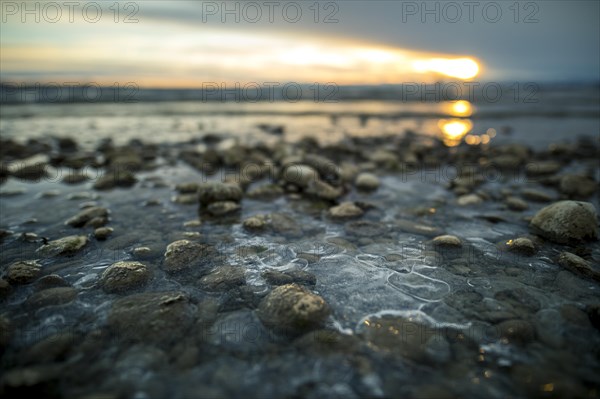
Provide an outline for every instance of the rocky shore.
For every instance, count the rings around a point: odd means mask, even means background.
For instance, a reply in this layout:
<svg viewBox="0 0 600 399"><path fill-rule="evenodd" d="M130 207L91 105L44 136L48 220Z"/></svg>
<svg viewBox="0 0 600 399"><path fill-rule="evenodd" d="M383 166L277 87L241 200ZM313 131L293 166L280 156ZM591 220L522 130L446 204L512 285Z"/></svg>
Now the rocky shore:
<svg viewBox="0 0 600 399"><path fill-rule="evenodd" d="M82 149L74 139L0 140L0 243L2 254L0 274L0 393L4 398L21 396L90 398L153 397L349 397L597 397L600 393L597 372L600 368L600 252L598 214L599 140L583 137L570 143L555 143L538 152L519 144L446 147L439 139L411 134L396 137L348 138L338 143L323 145L312 139L253 143L212 135L183 144L147 144L136 139L122 148L105 139L92 150Z"/></svg>

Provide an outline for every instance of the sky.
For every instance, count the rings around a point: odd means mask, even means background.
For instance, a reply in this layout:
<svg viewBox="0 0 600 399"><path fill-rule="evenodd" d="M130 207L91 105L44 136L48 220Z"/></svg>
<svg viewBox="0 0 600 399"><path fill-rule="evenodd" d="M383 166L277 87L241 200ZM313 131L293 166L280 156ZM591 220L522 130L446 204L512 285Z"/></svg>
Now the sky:
<svg viewBox="0 0 600 399"><path fill-rule="evenodd" d="M451 80L509 81L600 81L600 2L596 1L389 1L228 1L92 1L18 2L2 0L0 4L0 80L4 82L94 82L105 84L133 82L142 87L200 87L208 82L227 85L252 82L332 82L342 85L381 84Z"/></svg>

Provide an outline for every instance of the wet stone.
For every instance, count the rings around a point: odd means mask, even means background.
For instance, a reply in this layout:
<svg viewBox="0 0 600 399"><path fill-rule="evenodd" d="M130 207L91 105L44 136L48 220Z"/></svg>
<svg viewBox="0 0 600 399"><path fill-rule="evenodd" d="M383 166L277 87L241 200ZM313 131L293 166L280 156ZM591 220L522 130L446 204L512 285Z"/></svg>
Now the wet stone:
<svg viewBox="0 0 600 399"><path fill-rule="evenodd" d="M40 275L41 271L41 265L35 260L31 260L27 261L22 261L16 262L8 266L6 273L6 278L10 283L15 284L27 284L32 282Z"/></svg>
<svg viewBox="0 0 600 399"><path fill-rule="evenodd" d="M364 211L359 207L352 202L344 202L340 204L329 209L329 214L332 218L337 219L346 219L357 218L363 215Z"/></svg>
<svg viewBox="0 0 600 399"><path fill-rule="evenodd" d="M461 248L462 244L461 240L457 237L452 235L443 235L435 237L432 241L432 243L435 247L450 248Z"/></svg>
<svg viewBox="0 0 600 399"><path fill-rule="evenodd" d="M515 211L522 211L528 209L528 203L522 199L521 199L517 197L508 197L505 199L505 203L508 209Z"/></svg>
<svg viewBox="0 0 600 399"><path fill-rule="evenodd" d="M323 200L332 201L340 197L343 193L342 189L334 187L327 183L320 180L311 180L306 188L305 193L312 195Z"/></svg>
<svg viewBox="0 0 600 399"><path fill-rule="evenodd" d="M212 203L217 202L228 201L239 202L242 198L242 191L238 185L218 182L206 182L208 183L203 183L198 186L198 195L199 201L202 206L206 206Z"/></svg>
<svg viewBox="0 0 600 399"><path fill-rule="evenodd" d="M526 165L525 170L526 174L530 176L536 176L543 175L554 174L560 170L562 166L560 163L553 161L539 161L537 162L532 162Z"/></svg>
<svg viewBox="0 0 600 399"><path fill-rule="evenodd" d="M414 234L422 235L428 237L434 237L439 236L443 234L443 230L439 228L432 226L419 223L410 220L400 219L395 222L395 226L402 231Z"/></svg>
<svg viewBox="0 0 600 399"><path fill-rule="evenodd" d="M572 253L564 251L559 255L558 260L559 265L570 271L575 274L598 281L600 281L600 271L594 270L589 262L582 258Z"/></svg>
<svg viewBox="0 0 600 399"><path fill-rule="evenodd" d="M554 200L553 196L543 191L535 189L528 188L523 190L522 189L521 194L525 199L536 202L550 202Z"/></svg>
<svg viewBox="0 0 600 399"><path fill-rule="evenodd" d="M77 296L77 290L71 287L54 287L35 292L26 300L25 304L30 307L35 308L39 308L49 306L56 306L71 303Z"/></svg>
<svg viewBox="0 0 600 399"><path fill-rule="evenodd" d="M234 213L241 209L240 205L236 202L232 201L219 201L210 203L207 207L207 211L213 216L222 216Z"/></svg>
<svg viewBox="0 0 600 399"><path fill-rule="evenodd" d="M536 247L532 240L528 238L522 237L518 237L520 238L510 239L504 243L504 248L510 252L511 252L526 256L530 256L534 255L537 251Z"/></svg>
<svg viewBox="0 0 600 399"><path fill-rule="evenodd" d="M187 182L185 183L181 183L176 185L175 188L179 193L184 194L188 194L197 193L199 186L199 184L194 182Z"/></svg>
<svg viewBox="0 0 600 399"><path fill-rule="evenodd" d="M286 214L280 213L271 213L268 217L270 222L270 226L276 233L286 237L291 237L295 238L300 237L304 234L303 233L301 226L297 223L295 219L290 216Z"/></svg>
<svg viewBox="0 0 600 399"><path fill-rule="evenodd" d="M94 230L94 235L96 239L101 240L105 240L113 233L114 229L109 227L99 227Z"/></svg>
<svg viewBox="0 0 600 399"><path fill-rule="evenodd" d="M48 288L61 287L68 287L70 284L60 276L56 274L52 274L41 277L35 283L35 287L39 290L43 290Z"/></svg>
<svg viewBox="0 0 600 399"><path fill-rule="evenodd" d="M299 164L293 164L286 166L282 173L282 179L286 182L292 184L301 188L305 188L309 186L309 183L313 182L319 179L319 173L312 167L307 165Z"/></svg>
<svg viewBox="0 0 600 399"><path fill-rule="evenodd" d="M560 192L570 198L579 199L584 199L589 197L597 191L598 187L598 183L589 177L581 175L568 174L561 177L559 188Z"/></svg>
<svg viewBox="0 0 600 399"><path fill-rule="evenodd" d="M205 268L215 254L214 250L210 245L197 243L186 240L180 240L172 243L167 246L164 256L163 269L168 272L177 272L188 269L192 269Z"/></svg>
<svg viewBox="0 0 600 399"><path fill-rule="evenodd" d="M87 244L88 240L86 236L82 236L72 235L74 236L69 236L59 239L51 241L37 249L37 253L44 256L53 256L67 254L71 254L76 252L82 248Z"/></svg>
<svg viewBox="0 0 600 399"><path fill-rule="evenodd" d="M80 184L85 182L90 178L85 174L80 172L74 171L70 171L62 178L62 183L72 185Z"/></svg>
<svg viewBox="0 0 600 399"><path fill-rule="evenodd" d="M83 210L76 215L67 220L64 224L74 227L82 227L95 218L103 217L107 217L109 213L108 209L101 207L90 207Z"/></svg>
<svg viewBox="0 0 600 399"><path fill-rule="evenodd" d="M458 197L456 201L459 206L468 206L477 205L483 202L483 200L479 195L475 194L468 194Z"/></svg>
<svg viewBox="0 0 600 399"><path fill-rule="evenodd" d="M280 196L284 194L284 190L278 185L274 184L264 184L266 185L261 185L253 188L248 191L246 195L250 198L255 199L272 199Z"/></svg>
<svg viewBox="0 0 600 399"><path fill-rule="evenodd" d="M323 298L296 284L287 284L276 288L261 301L258 310L258 316L265 325L277 331L283 331L290 334L300 334L320 327L324 324L330 313L330 308Z"/></svg>
<svg viewBox="0 0 600 399"><path fill-rule="evenodd" d="M199 283L201 287L209 291L221 291L245 284L245 272L243 268L235 266L220 266L201 278Z"/></svg>
<svg viewBox="0 0 600 399"><path fill-rule="evenodd" d="M153 292L136 294L119 299L114 302L109 314L107 322L108 326L120 339L144 342L175 342L185 335L193 322L194 311L189 299L183 292Z"/></svg>
<svg viewBox="0 0 600 399"><path fill-rule="evenodd" d="M266 282L272 285L283 285L295 283L302 285L309 285L314 286L316 283L316 277L314 274L301 270L295 270L284 272L273 270L268 270L260 274Z"/></svg>
<svg viewBox="0 0 600 399"><path fill-rule="evenodd" d="M417 362L428 364L444 363L449 361L451 356L449 345L445 337L444 333L422 323L401 317L385 316L366 320L359 327L360 335L368 342L369 346L381 352L398 356Z"/></svg>
<svg viewBox="0 0 600 399"><path fill-rule="evenodd" d="M264 216L260 215L256 215L258 216L253 216L248 218L244 220L242 226L243 224L244 229L251 232L257 232L265 230L267 226L267 221L266 221Z"/></svg>
<svg viewBox="0 0 600 399"><path fill-rule="evenodd" d="M572 243L576 243L588 240L596 240L598 236L597 214L594 205L588 202L568 201L559 201L548 206L540 210L531 221L530 226L535 233L553 242L565 244Z"/></svg>
<svg viewBox="0 0 600 399"><path fill-rule="evenodd" d="M147 283L151 276L151 273L145 265L139 262L133 261L120 261L122 262L117 262L108 267L102 274L99 283L105 291L110 293L126 291L143 285Z"/></svg>
<svg viewBox="0 0 600 399"><path fill-rule="evenodd" d="M109 170L93 184L93 188L97 190L108 190L116 188L128 188L133 186L137 181L137 179L133 173L123 169L119 170L118 169L114 171Z"/></svg>
<svg viewBox="0 0 600 399"><path fill-rule="evenodd" d="M132 252L133 256L139 259L147 259L153 256L153 252L152 252L151 248L147 247L135 247Z"/></svg>
<svg viewBox="0 0 600 399"><path fill-rule="evenodd" d="M371 173L364 172L357 175L355 181L355 185L357 189L364 191L373 191L378 189L380 185L380 181L378 177Z"/></svg>
<svg viewBox="0 0 600 399"><path fill-rule="evenodd" d="M171 201L177 204L186 205L192 205L197 204L198 200L198 195L196 194L179 194L179 195L172 196Z"/></svg>

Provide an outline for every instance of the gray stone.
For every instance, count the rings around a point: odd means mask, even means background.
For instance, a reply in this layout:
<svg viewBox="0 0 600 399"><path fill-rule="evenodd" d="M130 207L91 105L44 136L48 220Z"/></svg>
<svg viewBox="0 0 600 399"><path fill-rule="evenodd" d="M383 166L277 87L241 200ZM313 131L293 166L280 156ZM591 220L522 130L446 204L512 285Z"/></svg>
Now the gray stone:
<svg viewBox="0 0 600 399"><path fill-rule="evenodd" d="M42 290L34 293L26 300L25 304L30 307L35 308L39 308L49 306L56 306L66 304L72 302L77 296L77 290L71 287L55 287Z"/></svg>
<svg viewBox="0 0 600 399"><path fill-rule="evenodd" d="M231 201L219 201L210 203L207 207L207 211L213 216L222 216L234 213L240 210L240 206L237 202Z"/></svg>
<svg viewBox="0 0 600 399"><path fill-rule="evenodd" d="M10 283L15 284L27 284L32 282L40 275L41 271L41 265L35 260L30 260L26 261L19 261L12 264L8 266L6 273L6 278Z"/></svg>
<svg viewBox="0 0 600 399"><path fill-rule="evenodd" d="M528 203L522 199L517 197L511 197L513 196L505 198L505 203L509 210L517 211L522 211L528 209Z"/></svg>
<svg viewBox="0 0 600 399"><path fill-rule="evenodd" d="M598 188L598 183L589 177L581 175L568 174L561 177L559 189L562 194L564 194L570 198L586 198L595 193Z"/></svg>
<svg viewBox="0 0 600 399"><path fill-rule="evenodd" d="M357 218L363 215L364 211L359 207L352 202L344 202L340 204L329 209L329 214L332 218L337 219L346 219Z"/></svg>
<svg viewBox="0 0 600 399"><path fill-rule="evenodd" d="M122 262L117 262L105 269L100 278L100 284L105 291L110 293L126 291L146 284L150 278L151 274L147 267L142 263L134 261L120 261Z"/></svg>
<svg viewBox="0 0 600 399"><path fill-rule="evenodd" d="M265 325L276 330L280 329L291 334L300 334L321 327L329 316L330 312L330 308L323 298L296 284L288 284L276 288L261 301L258 310L258 316Z"/></svg>
<svg viewBox="0 0 600 399"><path fill-rule="evenodd" d="M286 166L282 173L282 177L285 182L293 184L301 188L305 188L308 187L309 183L319 180L319 173L312 167L307 165L301 164L292 164Z"/></svg>
<svg viewBox="0 0 600 399"><path fill-rule="evenodd" d="M211 291L221 291L245 284L245 272L243 268L235 266L220 266L212 271L208 274L200 279L200 286L205 289Z"/></svg>
<svg viewBox="0 0 600 399"><path fill-rule="evenodd" d="M380 180L376 175L367 172L363 172L358 175L355 180L355 185L357 189L365 191L373 191L378 189L380 185Z"/></svg>
<svg viewBox="0 0 600 399"><path fill-rule="evenodd" d="M266 218L262 215L257 215L248 218L243 221L243 227L247 230L251 232L258 232L263 231L267 227L267 223Z"/></svg>
<svg viewBox="0 0 600 399"><path fill-rule="evenodd" d="M536 202L549 202L555 199L553 196L543 191L536 189L527 188L522 190L521 189L521 194L525 199Z"/></svg>
<svg viewBox="0 0 600 399"><path fill-rule="evenodd" d="M103 217L107 217L109 213L108 209L101 207L89 207L81 211L76 215L67 220L64 224L74 227L83 227L94 218Z"/></svg>
<svg viewBox="0 0 600 399"><path fill-rule="evenodd" d="M93 185L94 189L99 190L107 190L115 188L127 188L133 186L137 181L137 179L133 173L129 171L122 169L115 170L108 170L105 175L101 176Z"/></svg>
<svg viewBox="0 0 600 399"><path fill-rule="evenodd" d="M54 256L64 254L69 254L74 253L81 249L87 244L88 240L86 236L82 236L72 235L74 236L69 236L59 239L51 241L37 249L36 252L44 256Z"/></svg>
<svg viewBox="0 0 600 399"><path fill-rule="evenodd" d="M504 243L505 247L508 251L522 255L529 256L535 254L537 250L535 245L531 239L523 237L518 237L520 238L510 239Z"/></svg>
<svg viewBox="0 0 600 399"><path fill-rule="evenodd" d="M462 247L462 243L460 239L458 237L451 235L442 235L436 237L432 239L432 244L437 247L454 248L458 248Z"/></svg>
<svg viewBox="0 0 600 399"><path fill-rule="evenodd" d="M94 235L97 240L105 240L113 233L114 229L109 227L99 227L94 230Z"/></svg>
<svg viewBox="0 0 600 399"><path fill-rule="evenodd" d="M590 263L584 259L576 255L569 252L564 251L559 255L558 260L559 265L572 272L578 275L593 279L600 282L600 272L593 269Z"/></svg>
<svg viewBox="0 0 600 399"><path fill-rule="evenodd" d="M243 194L241 188L237 185L218 182L207 182L199 185L198 192L199 201L202 206L206 206L214 202L228 201L239 202L242 198Z"/></svg>
<svg viewBox="0 0 600 399"><path fill-rule="evenodd" d="M559 201L543 208L535 215L530 224L531 229L536 233L547 239L555 242L564 244L571 243L576 243L587 240L596 240L598 237L598 226L596 210L593 204L587 202L569 201Z"/></svg>
<svg viewBox="0 0 600 399"><path fill-rule="evenodd" d="M163 269L168 272L178 272L186 269L205 268L210 258L216 253L210 245L197 243L186 240L180 240L172 243L167 246L164 256Z"/></svg>
<svg viewBox="0 0 600 399"><path fill-rule="evenodd" d="M154 292L135 294L119 299L114 302L109 314L107 322L109 328L115 333L117 338L143 342L176 342L184 336L193 323L194 315L194 310L187 295L181 292Z"/></svg>

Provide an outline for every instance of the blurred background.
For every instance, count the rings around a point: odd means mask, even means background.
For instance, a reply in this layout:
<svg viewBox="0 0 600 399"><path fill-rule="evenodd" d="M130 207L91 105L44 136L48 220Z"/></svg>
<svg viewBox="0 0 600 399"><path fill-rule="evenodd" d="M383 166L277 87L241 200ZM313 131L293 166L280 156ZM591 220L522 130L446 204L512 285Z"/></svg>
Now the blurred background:
<svg viewBox="0 0 600 399"><path fill-rule="evenodd" d="M487 144L499 131L514 132L535 145L552 138L598 131L598 91L600 64L599 3L595 1L436 2L384 1L282 1L267 2L133 1L23 2L1 1L2 24L0 68L1 102L6 104L30 106L3 108L0 132L5 135L62 135L72 128L104 136L118 129L127 140L143 133L155 140L183 140L207 130L253 137L265 131L282 131L291 139L310 134L333 140L349 135L400 133L409 130L441 137L452 147L473 132L467 143L474 145ZM71 117L49 125L46 119L58 114ZM41 118L39 125L21 119L25 115ZM35 104L54 105L39 108Z"/></svg>

